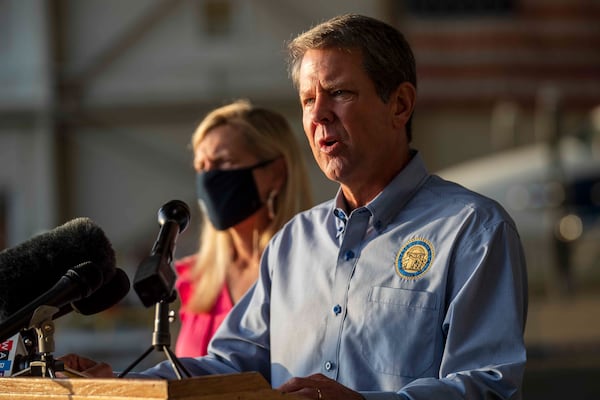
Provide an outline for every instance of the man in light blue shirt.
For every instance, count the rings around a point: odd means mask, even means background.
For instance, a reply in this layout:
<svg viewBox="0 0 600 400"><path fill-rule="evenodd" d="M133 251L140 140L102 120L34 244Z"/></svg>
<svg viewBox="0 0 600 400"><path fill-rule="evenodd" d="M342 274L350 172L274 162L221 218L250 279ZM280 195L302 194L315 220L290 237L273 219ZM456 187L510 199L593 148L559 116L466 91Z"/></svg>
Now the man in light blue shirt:
<svg viewBox="0 0 600 400"><path fill-rule="evenodd" d="M273 238L262 257L260 275L257 283L233 310L213 339L207 357L181 360L193 375L259 371L280 391L315 399L521 399L521 384L526 358L523 336L527 306L527 284L525 262L519 236L509 215L495 202L428 173L419 153L411 148L411 119L416 99L416 75L413 55L407 42L395 28L366 16L346 15L326 22L297 37L289 46L291 76L298 90L303 113L303 126L316 161L328 178L341 184L336 198L297 215ZM171 378L175 375L167 362L142 373L148 376Z"/></svg>

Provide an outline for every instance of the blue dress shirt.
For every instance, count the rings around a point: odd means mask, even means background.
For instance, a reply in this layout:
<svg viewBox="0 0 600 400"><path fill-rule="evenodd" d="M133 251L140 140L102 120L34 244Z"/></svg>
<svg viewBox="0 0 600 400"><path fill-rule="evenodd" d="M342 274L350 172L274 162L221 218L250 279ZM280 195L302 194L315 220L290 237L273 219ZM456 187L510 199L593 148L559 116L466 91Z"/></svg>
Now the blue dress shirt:
<svg viewBox="0 0 600 400"><path fill-rule="evenodd" d="M367 399L519 399L526 354L523 338L527 308L527 277L523 251L514 222L496 202L428 173L419 154L415 153L411 161L375 199L365 206L346 213L341 192L333 199L296 216L273 238L263 254L259 278L255 285L234 308L210 344L208 357L181 360L193 374L227 373L258 370L276 387L293 377L321 373L359 392ZM146 371L145 375L174 378L171 368L166 362Z"/></svg>

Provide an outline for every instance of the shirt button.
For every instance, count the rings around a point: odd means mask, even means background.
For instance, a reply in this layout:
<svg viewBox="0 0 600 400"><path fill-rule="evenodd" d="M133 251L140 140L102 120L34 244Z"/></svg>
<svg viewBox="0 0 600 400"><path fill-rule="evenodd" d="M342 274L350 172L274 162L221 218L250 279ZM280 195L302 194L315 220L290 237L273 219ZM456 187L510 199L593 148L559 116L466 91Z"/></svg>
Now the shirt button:
<svg viewBox="0 0 600 400"><path fill-rule="evenodd" d="M334 364L332 362L328 361L326 363L325 361L324 367L326 371L330 371L334 368Z"/></svg>
<svg viewBox="0 0 600 400"><path fill-rule="evenodd" d="M345 257L346 261L347 261L355 257L355 255L353 251L349 250L345 253Z"/></svg>
<svg viewBox="0 0 600 400"><path fill-rule="evenodd" d="M340 314L342 310L341 306L338 304L333 307L333 312L336 316Z"/></svg>

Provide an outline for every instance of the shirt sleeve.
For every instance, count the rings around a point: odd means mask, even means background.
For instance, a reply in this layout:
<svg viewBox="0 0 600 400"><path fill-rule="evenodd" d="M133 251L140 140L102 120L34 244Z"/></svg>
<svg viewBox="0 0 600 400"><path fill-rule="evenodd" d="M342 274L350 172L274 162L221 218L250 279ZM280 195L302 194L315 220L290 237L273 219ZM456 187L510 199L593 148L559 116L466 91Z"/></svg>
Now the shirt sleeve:
<svg viewBox="0 0 600 400"><path fill-rule="evenodd" d="M208 355L195 358L181 358L180 360L192 376L198 376L214 374L240 373L246 371L255 371L260 373L270 382L269 329L269 305L270 281L268 272L265 268L261 268L258 281L242 298L232 309L215 334L208 347ZM154 367L132 376L176 379L173 369L167 360Z"/></svg>

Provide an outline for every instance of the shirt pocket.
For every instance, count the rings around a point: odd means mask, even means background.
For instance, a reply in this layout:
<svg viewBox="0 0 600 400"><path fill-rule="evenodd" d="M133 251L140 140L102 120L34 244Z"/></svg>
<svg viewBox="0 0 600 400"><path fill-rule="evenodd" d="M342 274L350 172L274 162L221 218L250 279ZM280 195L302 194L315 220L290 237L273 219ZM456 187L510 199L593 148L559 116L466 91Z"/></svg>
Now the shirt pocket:
<svg viewBox="0 0 600 400"><path fill-rule="evenodd" d="M434 360L435 328L437 317L436 295L428 292L386 287L373 287L369 295L365 320L365 325L362 330L363 356L374 370L387 374L414 378L419 377L431 366Z"/></svg>

